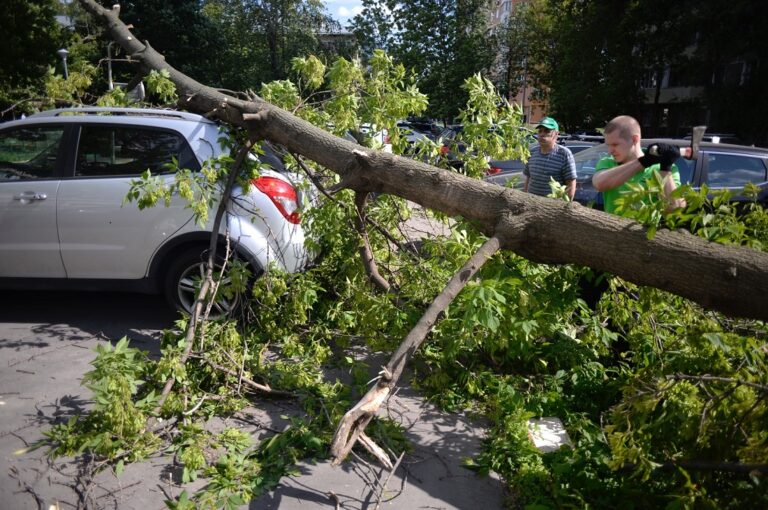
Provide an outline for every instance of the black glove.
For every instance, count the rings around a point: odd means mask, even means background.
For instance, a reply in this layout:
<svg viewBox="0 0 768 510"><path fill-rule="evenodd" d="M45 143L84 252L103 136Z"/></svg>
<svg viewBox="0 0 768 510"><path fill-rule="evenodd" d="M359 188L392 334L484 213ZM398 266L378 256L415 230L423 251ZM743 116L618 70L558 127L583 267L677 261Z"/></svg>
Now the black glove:
<svg viewBox="0 0 768 510"><path fill-rule="evenodd" d="M659 159L660 171L669 171L672 165L680 156L680 151L678 147L674 145L662 143L652 145L648 149L648 153L657 155Z"/></svg>
<svg viewBox="0 0 768 510"><path fill-rule="evenodd" d="M658 155L647 153L642 156L638 158L638 160L644 168L647 168L654 165L661 163L661 159Z"/></svg>

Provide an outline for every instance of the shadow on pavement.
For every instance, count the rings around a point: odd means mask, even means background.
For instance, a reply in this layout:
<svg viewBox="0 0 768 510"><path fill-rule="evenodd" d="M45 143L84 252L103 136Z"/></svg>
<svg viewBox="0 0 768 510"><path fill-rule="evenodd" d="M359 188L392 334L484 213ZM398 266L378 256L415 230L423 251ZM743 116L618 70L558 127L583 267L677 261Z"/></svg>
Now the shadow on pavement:
<svg viewBox="0 0 768 510"><path fill-rule="evenodd" d="M75 342L93 337L114 342L126 335L134 347L149 351L150 355L159 355L157 330L171 328L177 318L177 313L169 307L161 296L121 293L53 291L4 291L0 301L0 343L0 349L22 350L28 348L43 348L63 341Z"/></svg>

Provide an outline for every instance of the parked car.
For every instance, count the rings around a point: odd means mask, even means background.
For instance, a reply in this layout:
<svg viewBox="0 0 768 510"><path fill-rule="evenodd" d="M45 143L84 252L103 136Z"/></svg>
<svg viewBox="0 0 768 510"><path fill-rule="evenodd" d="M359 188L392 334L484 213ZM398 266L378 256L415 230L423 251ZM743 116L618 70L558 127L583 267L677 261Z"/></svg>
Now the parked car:
<svg viewBox="0 0 768 510"><path fill-rule="evenodd" d="M205 160L226 152L218 141L222 133L217 124L198 115L175 111L127 108L72 108L47 111L1 125L0 133L0 287L22 289L64 288L81 289L110 289L165 294L172 306L189 313L194 301L196 282L201 274L212 231L214 213L204 227L198 226L184 200L174 196L169 207L159 205L141 210L133 203L124 203L131 182L146 170L168 182L174 179L173 159L182 168L200 171ZM310 261L300 218L304 194L272 153L261 156L274 167L263 170L248 189L235 189L220 236L222 244L226 232L235 255L248 264L255 276L271 265L289 272L301 271ZM235 300L220 298L214 311L220 316L235 306Z"/></svg>
<svg viewBox="0 0 768 510"><path fill-rule="evenodd" d="M525 162L518 159L511 160L493 160L489 162L489 168L486 175L483 179L488 182L494 183L503 186L508 186L511 181L514 188L522 188L524 177L522 173L525 167ZM593 147L596 143L588 142L583 142L576 140L564 140L557 143L569 148L574 155L582 151ZM537 144L531 146L532 150Z"/></svg>
<svg viewBox="0 0 768 510"><path fill-rule="evenodd" d="M723 133L705 133L703 136L702 141L710 142L715 143L720 143L742 145L743 143L741 139L734 134L730 133L725 134ZM691 135L688 135L683 138L685 140L691 140Z"/></svg>
<svg viewBox="0 0 768 510"><path fill-rule="evenodd" d="M712 190L728 189L734 194L733 201L747 201L740 193L749 181L762 189L758 200L768 206L768 149L708 142L701 142L700 151L697 160L687 160L680 157L675 163L680 171L681 184L689 184L695 189L699 189L704 183ZM606 144L600 144L575 155L577 174L577 188L574 200L586 205L590 205L602 210L603 206L602 195L591 185L596 163L604 157L610 156ZM677 139L643 139L643 148L655 143L667 143L683 147L689 146L689 141Z"/></svg>
<svg viewBox="0 0 768 510"><path fill-rule="evenodd" d="M409 123L405 121L399 121L397 125L400 135L405 138L409 146L412 146L416 144L421 143L425 140L430 139L427 135L416 129Z"/></svg>
<svg viewBox="0 0 768 510"><path fill-rule="evenodd" d="M432 140L435 140L438 135L442 132L442 128L433 121L429 119L421 118L408 118L407 120L399 122L398 127L407 128L417 132L423 134Z"/></svg>
<svg viewBox="0 0 768 510"><path fill-rule="evenodd" d="M598 143L604 143L604 135L600 131L594 130L583 130L585 131L580 131L571 135L572 139L582 141L586 141Z"/></svg>

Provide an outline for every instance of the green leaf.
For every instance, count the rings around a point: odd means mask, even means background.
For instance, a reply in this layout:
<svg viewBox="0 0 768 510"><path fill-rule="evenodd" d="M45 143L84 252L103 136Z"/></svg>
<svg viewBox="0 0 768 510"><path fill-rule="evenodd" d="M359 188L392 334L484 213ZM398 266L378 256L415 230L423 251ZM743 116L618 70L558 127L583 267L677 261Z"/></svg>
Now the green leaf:
<svg viewBox="0 0 768 510"><path fill-rule="evenodd" d="M722 335L718 333L703 333L702 337L709 341L712 346L725 352L729 352L732 348L725 343L723 341Z"/></svg>

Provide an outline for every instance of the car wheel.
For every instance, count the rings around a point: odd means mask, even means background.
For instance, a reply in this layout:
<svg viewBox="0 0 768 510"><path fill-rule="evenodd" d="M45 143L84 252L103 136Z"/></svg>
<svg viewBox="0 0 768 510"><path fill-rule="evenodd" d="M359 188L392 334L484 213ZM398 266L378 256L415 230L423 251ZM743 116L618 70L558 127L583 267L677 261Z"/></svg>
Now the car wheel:
<svg viewBox="0 0 768 510"><path fill-rule="evenodd" d="M184 252L173 261L166 276L165 283L165 296L171 306L185 314L191 315L198 291L205 277L208 257L208 250L202 250L198 248ZM218 318L231 316L237 308L240 302L240 295L236 294L230 298L217 293L208 318ZM221 270L223 259L217 256L214 269L215 273ZM230 281L226 274L220 284L225 285Z"/></svg>

